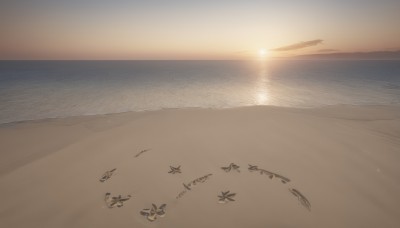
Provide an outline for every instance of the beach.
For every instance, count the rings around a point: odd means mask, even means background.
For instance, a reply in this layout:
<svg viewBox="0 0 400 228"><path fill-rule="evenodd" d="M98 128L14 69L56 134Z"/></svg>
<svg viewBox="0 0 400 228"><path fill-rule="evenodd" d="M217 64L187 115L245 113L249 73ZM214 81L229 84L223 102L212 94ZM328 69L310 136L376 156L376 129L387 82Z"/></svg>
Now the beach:
<svg viewBox="0 0 400 228"><path fill-rule="evenodd" d="M212 109L176 109L40 120L0 125L1 170L0 175L0 192L2 199L0 206L0 227L398 227L400 223L400 165L400 106L360 106L338 105L321 108L305 109L259 106L216 110ZM151 215L152 203L156 207Z"/></svg>

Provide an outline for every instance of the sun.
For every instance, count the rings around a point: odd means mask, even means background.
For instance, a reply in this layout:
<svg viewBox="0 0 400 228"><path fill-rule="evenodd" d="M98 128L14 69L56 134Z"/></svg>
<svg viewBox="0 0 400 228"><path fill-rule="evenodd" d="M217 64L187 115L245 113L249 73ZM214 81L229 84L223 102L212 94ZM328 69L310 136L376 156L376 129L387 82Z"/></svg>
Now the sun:
<svg viewBox="0 0 400 228"><path fill-rule="evenodd" d="M258 51L259 57L263 58L267 57L269 53L268 52L265 48L260 48Z"/></svg>

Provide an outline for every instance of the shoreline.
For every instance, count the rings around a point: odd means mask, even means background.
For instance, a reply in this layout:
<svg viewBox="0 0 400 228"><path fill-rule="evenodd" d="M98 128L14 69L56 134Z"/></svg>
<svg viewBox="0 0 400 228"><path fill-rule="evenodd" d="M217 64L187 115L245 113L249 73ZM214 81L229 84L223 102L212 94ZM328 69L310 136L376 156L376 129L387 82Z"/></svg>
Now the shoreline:
<svg viewBox="0 0 400 228"><path fill-rule="evenodd" d="M119 112L108 113L100 114L89 114L68 116L56 117L51 117L39 119L30 119L8 122L0 123L0 128L10 126L21 124L30 123L39 123L49 121L56 121L66 119L94 118L99 117L106 117L115 115L119 115L140 113L144 113L159 112L171 110L216 110L214 111L223 110L231 110L251 108L270 108L274 109L276 108L286 110L284 109L301 110L323 110L335 108L347 108L351 107L372 108L387 108L400 109L400 105L392 104L335 104L333 105L316 106L304 107L281 106L271 105L251 105L236 107L222 107L217 108L211 107L189 107L169 108L165 108L144 110L140 110Z"/></svg>
<svg viewBox="0 0 400 228"><path fill-rule="evenodd" d="M5 196L0 207L0 226L9 227L141 227L149 226L174 227L303 227L396 227L400 225L399 212L400 169L398 165L400 161L400 106L371 106L337 105L317 108L297 108L270 106L259 106L219 109L188 108L73 117L28 121L14 124L0 125L0 194ZM153 202L162 215L152 221L145 215ZM111 197L119 195L121 199L114 201Z"/></svg>

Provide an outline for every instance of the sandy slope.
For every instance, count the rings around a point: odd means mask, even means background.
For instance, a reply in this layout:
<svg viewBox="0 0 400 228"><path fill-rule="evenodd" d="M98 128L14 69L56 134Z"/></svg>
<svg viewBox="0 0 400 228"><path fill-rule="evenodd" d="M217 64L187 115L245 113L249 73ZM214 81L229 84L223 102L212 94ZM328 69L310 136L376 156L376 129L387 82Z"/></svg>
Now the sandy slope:
<svg viewBox="0 0 400 228"><path fill-rule="evenodd" d="M257 107L221 110L170 110L36 121L0 126L0 193L2 197L0 207L0 227L201 227L400 227L400 108L384 106L335 106L321 109L299 109L268 107ZM159 217L152 223L139 213L143 208L150 208L152 203L158 205L167 204L165 217ZM114 195L133 195L121 208L107 208L104 198L107 191ZM284 184L278 179L248 171L248 163L287 177L292 181ZM288 189L297 188L311 203L311 211L307 210ZM219 204L217 195L228 190L237 194L232 202ZM176 198L185 189L184 185L206 174L213 174L206 180L190 187L182 197ZM240 173L235 171L226 172L219 167L227 166L232 162L240 166ZM99 180L104 172L116 168L112 177L101 184ZM181 174L169 174L170 166L181 166ZM143 149L150 149L136 157Z"/></svg>

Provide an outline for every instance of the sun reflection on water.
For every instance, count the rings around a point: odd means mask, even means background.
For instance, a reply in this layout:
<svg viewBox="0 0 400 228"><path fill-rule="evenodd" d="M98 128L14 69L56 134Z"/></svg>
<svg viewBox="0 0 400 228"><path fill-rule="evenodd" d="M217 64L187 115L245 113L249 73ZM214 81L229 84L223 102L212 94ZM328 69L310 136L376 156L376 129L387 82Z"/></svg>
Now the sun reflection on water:
<svg viewBox="0 0 400 228"><path fill-rule="evenodd" d="M268 98L267 93L259 92L257 95L257 105L266 105L268 100Z"/></svg>
<svg viewBox="0 0 400 228"><path fill-rule="evenodd" d="M270 102L270 94L269 90L270 82L268 78L267 69L267 64L264 62L260 62L260 70L256 80L255 90L254 95L254 99L255 105L268 105Z"/></svg>

